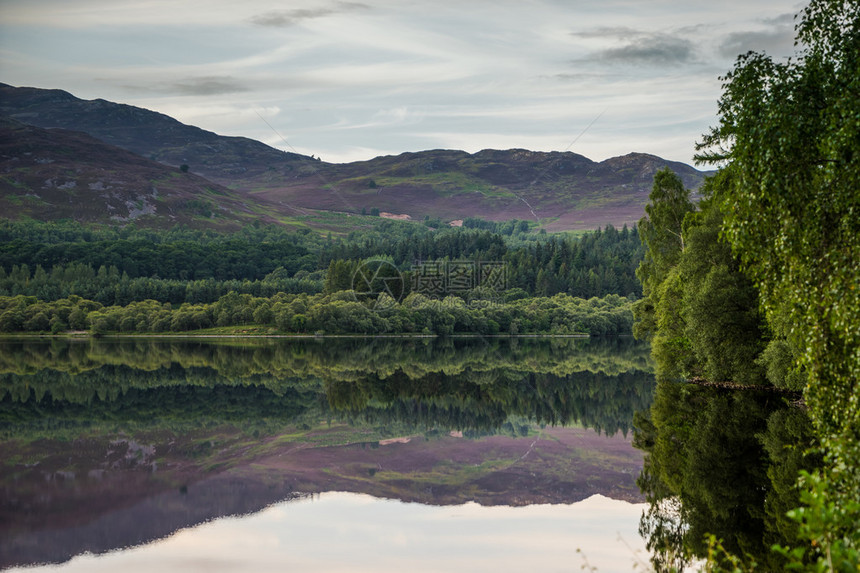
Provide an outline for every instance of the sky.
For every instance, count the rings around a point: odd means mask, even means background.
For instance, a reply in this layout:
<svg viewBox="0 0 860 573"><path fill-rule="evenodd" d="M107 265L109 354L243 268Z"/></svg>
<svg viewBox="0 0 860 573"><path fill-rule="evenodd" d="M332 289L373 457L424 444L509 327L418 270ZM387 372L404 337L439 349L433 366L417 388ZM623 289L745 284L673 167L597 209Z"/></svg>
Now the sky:
<svg viewBox="0 0 860 573"><path fill-rule="evenodd" d="M755 49L778 59L793 55L794 16L804 5L788 0L667 1L663 0L363 0L359 1L179 0L0 0L0 82L16 86L63 89L82 99L101 98L154 110L219 134L251 137L273 146L339 163L426 149L460 149L472 153L489 148L576 152L597 161L635 151L692 164L696 141L715 123L721 80L739 54Z"/></svg>

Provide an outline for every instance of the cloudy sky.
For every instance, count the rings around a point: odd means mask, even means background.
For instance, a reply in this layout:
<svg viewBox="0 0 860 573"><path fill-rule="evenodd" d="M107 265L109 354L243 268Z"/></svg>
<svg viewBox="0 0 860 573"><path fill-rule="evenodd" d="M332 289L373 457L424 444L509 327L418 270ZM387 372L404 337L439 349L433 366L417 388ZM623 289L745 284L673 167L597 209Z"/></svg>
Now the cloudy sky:
<svg viewBox="0 0 860 573"><path fill-rule="evenodd" d="M574 151L596 160L638 151L691 163L695 141L713 124L721 80L738 54L754 48L778 59L793 53L793 16L804 4L786 0L685 0L423 0L295 0L275 2L264 0L0 0L0 82L13 85L63 89L85 99L102 98L152 109L224 135L242 135L334 162L368 159L377 155L442 148L467 150L522 148L545 151Z"/></svg>

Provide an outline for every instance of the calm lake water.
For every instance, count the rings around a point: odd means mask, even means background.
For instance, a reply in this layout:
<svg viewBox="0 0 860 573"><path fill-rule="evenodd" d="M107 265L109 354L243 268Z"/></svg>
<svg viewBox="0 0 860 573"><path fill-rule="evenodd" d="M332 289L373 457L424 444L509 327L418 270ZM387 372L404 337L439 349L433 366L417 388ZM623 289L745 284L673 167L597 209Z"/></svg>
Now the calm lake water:
<svg viewBox="0 0 860 573"><path fill-rule="evenodd" d="M64 571L523 571L580 571L584 564L603 572L642 569L649 560L637 527L646 504L635 482L643 467L643 454L631 446L633 415L652 406L654 385L648 346L624 339L206 339L0 340L0 539L0 569L43 566Z"/></svg>

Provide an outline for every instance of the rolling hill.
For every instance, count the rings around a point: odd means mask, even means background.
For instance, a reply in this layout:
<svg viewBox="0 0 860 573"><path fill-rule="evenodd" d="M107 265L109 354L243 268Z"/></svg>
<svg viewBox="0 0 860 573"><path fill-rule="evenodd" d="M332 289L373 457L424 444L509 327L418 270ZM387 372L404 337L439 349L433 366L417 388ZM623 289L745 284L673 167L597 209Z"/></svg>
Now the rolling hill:
<svg viewBox="0 0 860 573"><path fill-rule="evenodd" d="M104 143L103 159L115 166L118 161L141 166L140 161L110 150L108 146L119 147L147 161L150 167L160 164L171 176L146 175L160 191L179 174L178 167L184 163L197 178L181 174L198 186L175 192L192 206L195 198L217 206L215 213L231 213L240 220L252 215L288 223L298 213L308 214L308 210L353 214L380 211L414 219L437 218L448 221L473 217L495 220L518 218L538 221L548 230L589 229L610 223L618 226L635 223L643 214L655 171L667 166L673 169L691 189L700 186L706 174L684 164L639 152L596 162L572 152L537 152L525 150L484 150L474 154L451 150L432 150L342 164L327 163L302 155L284 152L247 138L220 136L149 110L102 100L82 100L64 91L14 87L0 83L0 115L28 125L49 130L45 134L65 138L66 143L72 137L67 130L84 133ZM30 200L26 215L42 217L50 216L49 210L36 208L35 200L26 198L29 190L51 205L67 204L73 197L46 199L45 181L55 180L54 188L69 184L44 164L30 165L33 178L16 175L15 182L4 175L4 196L14 188L19 206ZM129 184L123 204L151 204L149 215L165 214L148 198L153 192L143 183ZM141 207L132 208L108 201L112 208L100 214L127 219L140 214ZM88 169L96 169L100 156L90 139L86 156ZM78 193L83 186L98 185L97 181L86 180L77 185ZM52 139L42 134L42 144ZM67 169L78 169L70 162Z"/></svg>
<svg viewBox="0 0 860 573"><path fill-rule="evenodd" d="M121 224L133 221L153 226L168 226L181 223L191 226L233 228L261 219L271 219L275 211L263 201L253 201L235 192L196 175L149 160L131 152L104 143L83 133L58 129L48 130L26 125L7 118L0 118L0 212L13 218L26 217L41 220L74 219L83 222L112 222Z"/></svg>

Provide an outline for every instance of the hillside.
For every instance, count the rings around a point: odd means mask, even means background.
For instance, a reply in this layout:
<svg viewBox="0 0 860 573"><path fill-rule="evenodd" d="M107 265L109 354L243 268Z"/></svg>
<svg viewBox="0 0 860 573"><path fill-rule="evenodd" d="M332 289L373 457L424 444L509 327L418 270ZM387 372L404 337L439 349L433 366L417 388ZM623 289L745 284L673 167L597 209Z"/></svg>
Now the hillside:
<svg viewBox="0 0 860 573"><path fill-rule="evenodd" d="M213 181L224 184L253 178L275 166L283 170L293 163L311 159L301 155L280 151L255 140L242 137L226 137L192 126L184 124L166 115L137 107L101 100L82 100L64 91L22 87L18 88L0 83L0 115L5 115L24 123L44 128L58 128L84 132L106 143L120 147L152 160L176 167L187 163L192 171Z"/></svg>
<svg viewBox="0 0 860 573"><path fill-rule="evenodd" d="M548 230L591 229L609 222L617 226L636 223L643 215L655 172L666 166L672 168L691 189L701 185L705 174L685 164L667 161L652 155L633 153L598 163L572 152L537 152L515 149L506 151L484 150L472 155L462 151L437 150L375 158L369 161L341 164L321 164L316 176L268 181L266 187L253 191L254 195L275 201L286 198L293 203L307 207L358 212L374 208L393 213L407 214L414 219L429 216L449 220L475 216L495 220L518 219L539 220Z"/></svg>
<svg viewBox="0 0 860 573"><path fill-rule="evenodd" d="M272 216L272 210L262 201L255 203L222 186L195 175L151 161L131 152L106 144L83 133L58 129L45 130L0 117L0 209L5 216L13 218L28 217L39 220L72 219L83 222L123 222L136 221L155 226L167 226L181 223L191 226L233 228Z"/></svg>
<svg viewBox="0 0 860 573"><path fill-rule="evenodd" d="M248 205L258 203L287 217L305 209L355 214L377 210L416 219L440 217L444 222L473 216L497 221L514 218L540 221L547 230L590 229L609 223L618 226L635 223L643 214L655 171L670 166L691 189L700 186L705 174L685 164L638 152L597 162L572 152L536 152L524 150L486 150L471 154L462 151L435 150L381 157L366 161L338 164L326 163L301 155L283 152L247 138L227 137L184 124L160 113L103 100L82 100L64 91L13 87L0 83L0 114L33 126L79 131L169 167L175 172L178 165L188 164L191 172L245 196Z"/></svg>

